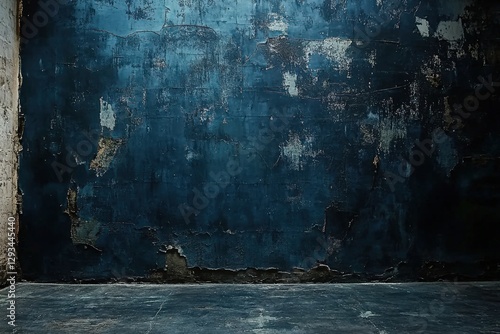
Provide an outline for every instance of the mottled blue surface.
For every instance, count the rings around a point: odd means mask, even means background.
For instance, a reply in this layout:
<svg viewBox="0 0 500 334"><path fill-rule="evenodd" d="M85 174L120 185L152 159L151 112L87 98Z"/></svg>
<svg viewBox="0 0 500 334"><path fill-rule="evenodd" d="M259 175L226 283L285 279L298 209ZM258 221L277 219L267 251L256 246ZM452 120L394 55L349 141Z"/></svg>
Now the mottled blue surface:
<svg viewBox="0 0 500 334"><path fill-rule="evenodd" d="M493 38L498 26L492 4L436 1L378 1L178 0L80 0L57 6L58 12L23 46L21 106L26 118L19 184L24 196L21 226L21 261L26 277L41 280L143 276L166 265L163 250L169 245L181 249L191 268L309 268L320 262L342 271L379 273L405 260L416 267L427 261L470 263L499 260L499 139L498 88L494 87L472 115L464 118L451 107L473 93L480 75L498 82L498 41ZM437 129L441 137L410 176L403 167L418 147L414 141L430 141ZM25 1L25 15L29 23L40 9L35 1ZM418 29L417 18L427 20L429 38ZM107 144L98 152L99 141Z"/></svg>

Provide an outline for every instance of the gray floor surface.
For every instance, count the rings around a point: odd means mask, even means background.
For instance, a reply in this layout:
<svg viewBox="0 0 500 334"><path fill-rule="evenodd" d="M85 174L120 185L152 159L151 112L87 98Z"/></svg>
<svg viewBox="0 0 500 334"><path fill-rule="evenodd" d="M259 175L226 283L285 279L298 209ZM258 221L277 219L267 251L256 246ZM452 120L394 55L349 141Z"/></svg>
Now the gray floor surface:
<svg viewBox="0 0 500 334"><path fill-rule="evenodd" d="M1 318L0 333L197 333L426 333L500 333L500 282L462 283L441 283L363 284L275 285L124 285L70 285L21 283L16 286L15 311L15 328L8 324L7 289L1 290L1 309L4 314Z"/></svg>

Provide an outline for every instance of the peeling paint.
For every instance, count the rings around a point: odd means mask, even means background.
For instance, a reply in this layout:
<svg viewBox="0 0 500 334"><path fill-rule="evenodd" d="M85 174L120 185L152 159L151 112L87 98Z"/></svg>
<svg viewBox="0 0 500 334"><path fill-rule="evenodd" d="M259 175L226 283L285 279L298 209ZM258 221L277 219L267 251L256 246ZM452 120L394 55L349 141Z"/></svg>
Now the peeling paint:
<svg viewBox="0 0 500 334"><path fill-rule="evenodd" d="M323 55L329 59L337 65L338 70L348 72L352 63L352 59L347 53L348 48L351 46L353 40L334 37L318 41L311 41L306 43L304 50L306 59L306 63L310 63L310 58L312 54L319 54Z"/></svg>
<svg viewBox="0 0 500 334"><path fill-rule="evenodd" d="M287 72L283 74L283 84L284 86L287 90L290 96L297 96L299 95L299 91L297 85L297 74L293 74L289 72Z"/></svg>
<svg viewBox="0 0 500 334"><path fill-rule="evenodd" d="M401 277L393 271L406 269L409 278L427 277L428 268L419 269L428 259L468 259L475 264L482 256L498 253L497 243L477 243L485 235L495 235L494 206L486 206L484 210L474 204L494 191L474 181L479 172L462 161L465 154L497 155L499 124L494 108L499 93L482 88L481 94L493 93L469 119L455 125L457 113L451 106L474 92L478 75L487 76L497 61L490 37L496 33L486 6L476 2L464 7L464 2L405 0L390 10L388 1L321 0L315 1L177 1L149 0L106 1L82 0L60 8L59 20L51 20L36 42L22 47L23 75L27 78L22 87L21 103L27 119L20 180L24 195L22 241L27 247L21 254L23 270L29 277L55 279L53 272L72 278L131 279L171 282L223 281L238 282L314 282ZM450 144L436 144L435 153L413 172L409 161L418 141L430 138L432 129L443 127ZM63 214L68 188L80 192L73 210L73 241L98 245L102 253L81 253L82 247L59 236L65 232L49 226L70 228L67 214ZM64 177L58 178L50 169L52 161L64 166ZM394 190L389 188L386 174L393 170L399 182ZM472 213L485 213L479 223L470 224ZM84 131L95 130L98 138L88 138ZM493 165L481 172L486 176L494 170ZM74 149L69 155L63 155L66 147ZM372 10L380 9L379 17L373 17ZM411 258L412 264L396 266ZM99 100L100 113L93 113ZM458 247L452 255L449 244Z"/></svg>
<svg viewBox="0 0 500 334"><path fill-rule="evenodd" d="M380 142L379 146L380 150L385 153L389 153L391 151L392 143L397 139L405 138L407 134L405 123L398 119L383 119L380 123Z"/></svg>
<svg viewBox="0 0 500 334"><path fill-rule="evenodd" d="M307 135L303 142L297 134L291 134L288 140L285 144L281 146L281 150L282 154L290 164L292 169L297 170L297 171L302 170L305 166L307 158L314 158L319 155L323 153L321 150L317 151L313 151L312 147L314 140L313 136Z"/></svg>
<svg viewBox="0 0 500 334"><path fill-rule="evenodd" d="M72 242L75 244L79 244L92 247L93 249L98 250L95 246L101 227L100 223L93 221L85 221L80 219L78 213L78 204L77 206L78 191L77 189L69 188L67 195L67 208L64 212L71 218L71 230L70 228Z"/></svg>
<svg viewBox="0 0 500 334"><path fill-rule="evenodd" d="M91 161L90 165L90 169L94 170L97 176L102 176L109 168L118 150L123 142L121 139L101 138L98 144L98 149L96 157Z"/></svg>
<svg viewBox="0 0 500 334"><path fill-rule="evenodd" d="M441 40L444 40L450 43L450 48L457 50L462 48L463 44L464 36L464 32L461 18L457 21L443 21L439 22L438 26L434 35L436 37Z"/></svg>
<svg viewBox="0 0 500 334"><path fill-rule="evenodd" d="M377 316L377 315L370 311L364 311L366 312L361 312L359 316L359 317L364 318L364 319L373 317Z"/></svg>
<svg viewBox="0 0 500 334"><path fill-rule="evenodd" d="M376 63L376 50L372 50L369 55L368 60L368 61L372 67L372 68L375 67Z"/></svg>
<svg viewBox="0 0 500 334"><path fill-rule="evenodd" d="M114 111L111 104L103 100L102 96L100 99L100 122L102 127L105 127L111 130L114 130L116 120Z"/></svg>
<svg viewBox="0 0 500 334"><path fill-rule="evenodd" d="M268 28L272 31L278 31L283 33L286 34L288 29L288 24L284 18L278 14L274 13L270 13L272 14L269 14L269 18L270 22L269 21Z"/></svg>
<svg viewBox="0 0 500 334"><path fill-rule="evenodd" d="M461 18L457 21L441 21L438 26L436 30L435 36L441 39L451 42L455 42L464 39L464 33Z"/></svg>
<svg viewBox="0 0 500 334"><path fill-rule="evenodd" d="M430 35L430 30L429 23L426 19L418 17L415 17L416 23L418 30L422 37L429 37Z"/></svg>
<svg viewBox="0 0 500 334"><path fill-rule="evenodd" d="M197 113L199 116L199 120L203 123L210 123L214 121L215 117L214 110L213 112L212 108L202 108L202 109L197 112Z"/></svg>
<svg viewBox="0 0 500 334"><path fill-rule="evenodd" d="M343 98L334 92L330 92L326 98L327 106L328 110L335 111L333 119L336 121L341 121L342 117L342 112L346 109L347 103Z"/></svg>
<svg viewBox="0 0 500 334"><path fill-rule="evenodd" d="M164 252L166 261L165 264L165 272L168 277L170 281L177 281L182 282L191 278L192 274L188 267L187 258L183 255L182 250L180 247L172 246L170 245L160 252Z"/></svg>

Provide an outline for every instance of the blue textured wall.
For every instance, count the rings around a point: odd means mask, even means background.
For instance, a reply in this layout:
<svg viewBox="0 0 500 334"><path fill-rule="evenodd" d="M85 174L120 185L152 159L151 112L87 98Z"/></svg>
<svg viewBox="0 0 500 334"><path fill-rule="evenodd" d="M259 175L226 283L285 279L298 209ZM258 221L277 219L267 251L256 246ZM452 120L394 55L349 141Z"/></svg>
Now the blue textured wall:
<svg viewBox="0 0 500 334"><path fill-rule="evenodd" d="M340 271L379 274L403 261L416 268L429 261L470 264L498 260L500 118L497 110L499 85L496 6L471 1L303 0L288 1L270 0L86 0L70 1L42 0L42 4L25 0L22 60L23 85L21 103L25 118L20 177L23 200L21 231L21 259L25 276L37 280L143 277L165 266L165 251L169 245L180 249L190 267L235 269L249 268L308 269L320 262Z"/></svg>

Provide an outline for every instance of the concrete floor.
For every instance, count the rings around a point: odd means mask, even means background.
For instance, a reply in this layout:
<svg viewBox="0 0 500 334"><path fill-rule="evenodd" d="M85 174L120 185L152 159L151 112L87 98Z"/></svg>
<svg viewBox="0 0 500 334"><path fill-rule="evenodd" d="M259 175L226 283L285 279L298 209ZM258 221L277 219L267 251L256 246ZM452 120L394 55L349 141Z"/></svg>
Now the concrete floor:
<svg viewBox="0 0 500 334"><path fill-rule="evenodd" d="M273 285L65 285L20 283L16 287L16 325L15 330L7 324L6 315L1 316L0 333L187 333L366 333L500 333L500 282L480 283L431 283L385 284ZM7 290L3 289L0 309L6 314Z"/></svg>

